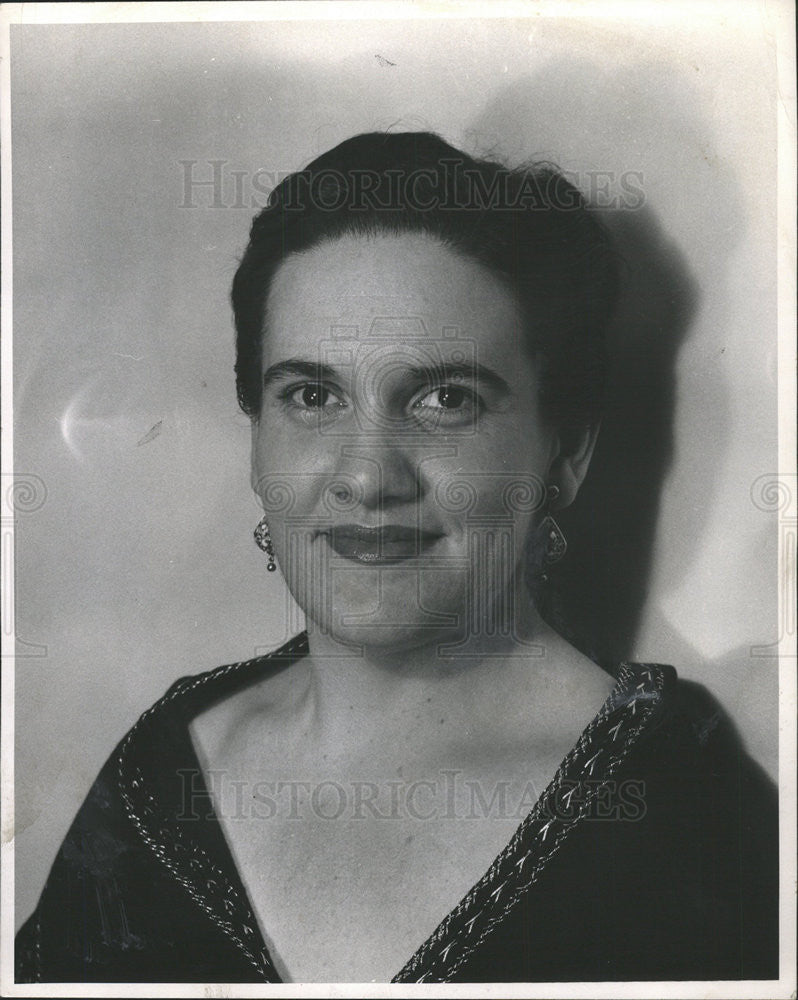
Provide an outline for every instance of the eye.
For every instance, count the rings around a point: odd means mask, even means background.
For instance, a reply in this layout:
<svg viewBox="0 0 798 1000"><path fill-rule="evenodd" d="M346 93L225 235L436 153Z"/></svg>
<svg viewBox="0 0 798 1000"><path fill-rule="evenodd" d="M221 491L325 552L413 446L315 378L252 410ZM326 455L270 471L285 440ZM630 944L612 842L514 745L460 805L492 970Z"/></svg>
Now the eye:
<svg viewBox="0 0 798 1000"><path fill-rule="evenodd" d="M320 382L307 382L299 385L288 386L279 395L286 407L304 420L327 419L335 416L346 406L341 397L328 386Z"/></svg>
<svg viewBox="0 0 798 1000"><path fill-rule="evenodd" d="M450 410L461 408L469 400L470 394L464 388L454 385L445 385L435 389L420 400L416 405L422 407L429 407L433 409Z"/></svg>
<svg viewBox="0 0 798 1000"><path fill-rule="evenodd" d="M340 402L329 388L319 383L309 383L291 391L289 398L294 405L299 405L309 409L322 409L331 403Z"/></svg>
<svg viewBox="0 0 798 1000"><path fill-rule="evenodd" d="M461 385L446 383L428 392L414 403L413 407L419 416L434 424L457 425L473 422L483 407L482 399L473 391Z"/></svg>

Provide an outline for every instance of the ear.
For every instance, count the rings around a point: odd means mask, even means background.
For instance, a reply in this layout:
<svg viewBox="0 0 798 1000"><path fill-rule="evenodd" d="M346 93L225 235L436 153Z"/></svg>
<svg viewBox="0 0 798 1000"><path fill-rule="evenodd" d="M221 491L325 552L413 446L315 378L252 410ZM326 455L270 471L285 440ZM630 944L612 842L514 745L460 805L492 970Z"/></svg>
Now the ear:
<svg viewBox="0 0 798 1000"><path fill-rule="evenodd" d="M601 424L597 424L576 430L560 437L560 449L549 468L549 484L559 487L559 496L553 504L554 509L568 507L575 499L586 475L593 455Z"/></svg>

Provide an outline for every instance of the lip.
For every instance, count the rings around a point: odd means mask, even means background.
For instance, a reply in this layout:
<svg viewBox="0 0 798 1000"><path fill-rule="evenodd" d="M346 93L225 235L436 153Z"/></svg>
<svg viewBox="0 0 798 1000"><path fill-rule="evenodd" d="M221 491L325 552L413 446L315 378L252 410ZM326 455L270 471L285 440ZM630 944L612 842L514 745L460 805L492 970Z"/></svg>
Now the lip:
<svg viewBox="0 0 798 1000"><path fill-rule="evenodd" d="M401 525L387 525L375 527L351 524L338 526L319 533L327 539L334 552L343 558L369 565L385 565L394 564L418 557L430 548L442 537L441 533L422 530Z"/></svg>

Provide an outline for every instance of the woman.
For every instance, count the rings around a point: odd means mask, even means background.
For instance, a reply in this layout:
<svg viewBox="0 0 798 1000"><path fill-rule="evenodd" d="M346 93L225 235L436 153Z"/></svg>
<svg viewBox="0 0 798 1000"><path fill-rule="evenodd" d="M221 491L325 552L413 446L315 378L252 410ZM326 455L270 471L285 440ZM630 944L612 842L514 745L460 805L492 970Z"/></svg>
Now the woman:
<svg viewBox="0 0 798 1000"><path fill-rule="evenodd" d="M611 676L553 629L547 570L566 550L555 512L573 502L590 464L601 415L604 334L616 298L617 266L609 238L573 186L550 167L517 172L466 156L430 133L356 135L281 183L256 221L233 285L239 402L252 421L252 485L265 510L254 536L308 618L307 630L272 654L179 680L127 735L104 767L65 840L37 908L16 941L20 980L420 982L770 978L777 976L777 862L773 790L686 698L671 667L621 663Z"/></svg>

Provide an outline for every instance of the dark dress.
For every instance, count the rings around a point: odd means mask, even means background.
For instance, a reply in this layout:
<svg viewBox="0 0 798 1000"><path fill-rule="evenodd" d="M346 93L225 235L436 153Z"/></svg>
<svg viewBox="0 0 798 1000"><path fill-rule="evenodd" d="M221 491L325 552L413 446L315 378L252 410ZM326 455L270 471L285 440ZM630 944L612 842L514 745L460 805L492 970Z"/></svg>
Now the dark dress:
<svg viewBox="0 0 798 1000"><path fill-rule="evenodd" d="M396 974L393 982L505 982L760 979L778 978L778 826L776 789L740 750L718 715L694 699L671 667L628 663L618 667L616 686L510 842L483 876ZM304 633L271 654L178 680L126 735L103 768L61 846L38 905L16 938L16 979L20 982L280 982L211 804L188 730L190 719L217 700L290 665L308 651Z"/></svg>

